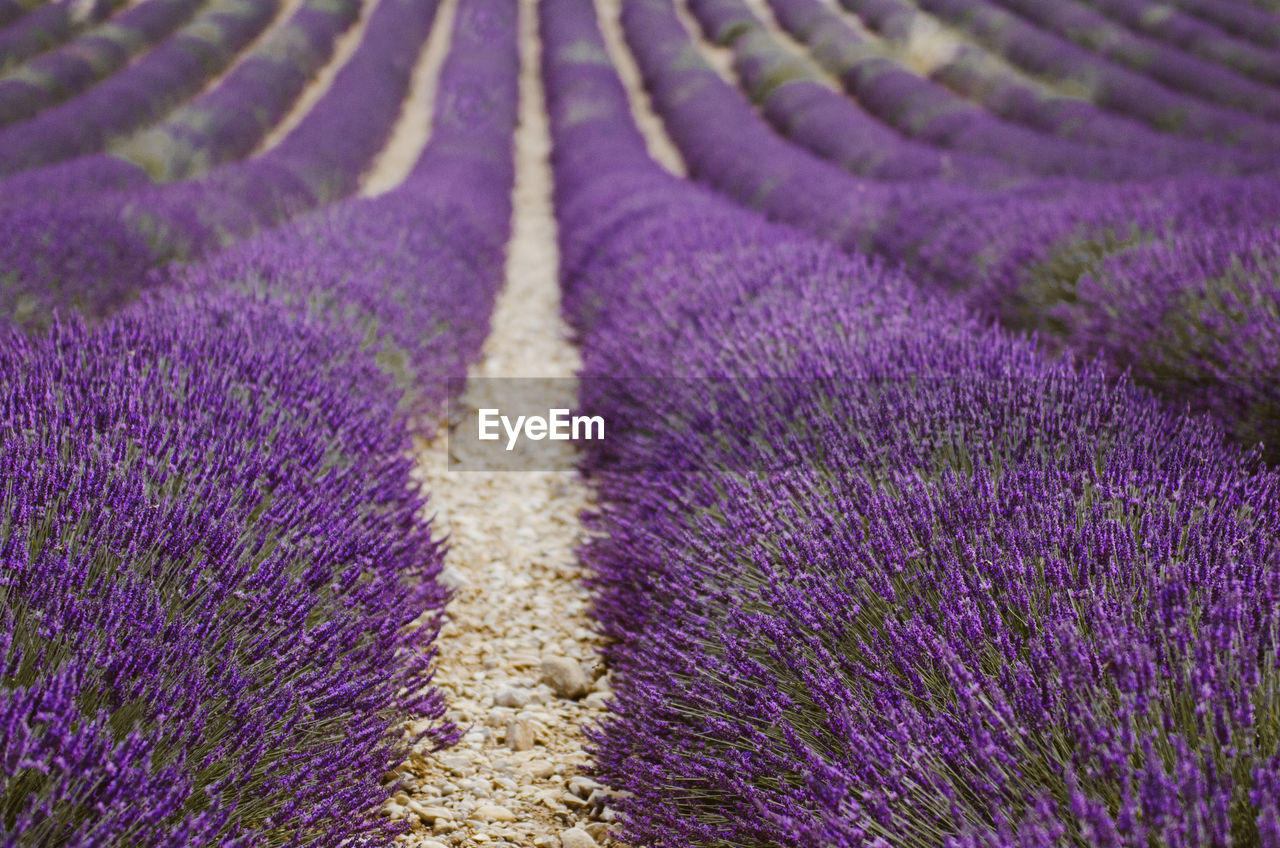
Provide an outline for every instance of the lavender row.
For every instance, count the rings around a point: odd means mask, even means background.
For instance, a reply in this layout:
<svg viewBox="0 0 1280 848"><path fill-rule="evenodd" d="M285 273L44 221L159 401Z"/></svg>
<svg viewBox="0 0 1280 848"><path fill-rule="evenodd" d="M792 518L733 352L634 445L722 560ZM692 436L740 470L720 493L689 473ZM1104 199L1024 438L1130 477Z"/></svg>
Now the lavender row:
<svg viewBox="0 0 1280 848"><path fill-rule="evenodd" d="M43 0L0 0L0 26L6 26L19 19L30 10L39 6Z"/></svg>
<svg viewBox="0 0 1280 848"><path fill-rule="evenodd" d="M740 0L691 0L688 6L710 39L733 50L734 70L740 84L773 127L793 141L852 172L875 179L945 178L992 185L1010 181L1016 172L1007 165L985 157L938 148L907 138L826 86L819 73L804 60L783 49Z"/></svg>
<svg viewBox="0 0 1280 848"><path fill-rule="evenodd" d="M1280 47L1280 16L1276 15L1277 10L1264 10L1241 0L1172 0L1172 5L1216 26L1226 32L1264 47Z"/></svg>
<svg viewBox="0 0 1280 848"><path fill-rule="evenodd" d="M0 268L10 277L0 312L14 323L40 327L55 309L74 308L93 317L105 316L144 290L167 283L166 262L198 258L257 231L353 194L363 173L383 147L400 112L414 66L434 19L437 3L418 0L380 2L367 21L359 46L300 123L277 145L261 156L217 167L199 179L154 185L142 169L110 156L88 157L9 179L4 185L23 202L0 208Z"/></svg>
<svg viewBox="0 0 1280 848"><path fill-rule="evenodd" d="M429 671L446 593L438 580L443 546L432 538L411 475L406 415L442 397L446 380L476 355L503 266L516 101L515 6L462 0L436 117L448 141L427 149L409 183L377 200L352 201L246 244L213 264L191 268L187 288L154 297L92 329L66 322L41 341L12 338L0 349L0 464L9 480L0 550L6 565L0 662L0 838L13 845L120 846L389 844L403 828L378 812L397 787L381 780L415 748L425 754L456 739ZM462 164L477 178L437 186L432 177ZM409 734L406 718L428 729Z"/></svg>
<svg viewBox="0 0 1280 848"><path fill-rule="evenodd" d="M50 2L34 10L11 25L0 30L0 70L7 69L39 53L57 46L70 38L86 25L102 20L124 4L124 0L95 0L80 11L74 3L64 2Z"/></svg>
<svg viewBox="0 0 1280 848"><path fill-rule="evenodd" d="M1191 54L1227 67L1270 85L1280 84L1280 59L1273 50L1263 49L1244 40L1228 36L1219 29L1192 16L1146 0L1087 0L1087 4L1133 31L1151 36Z"/></svg>
<svg viewBox="0 0 1280 848"><path fill-rule="evenodd" d="M1250 150L1265 152L1273 150L1278 140L1276 127L1255 117L1200 100L1167 87L1150 78L1085 49L1067 39L1035 25L1003 9L980 0L916 0L920 8L967 33L985 47L1028 72L1062 82L1083 84L1087 98L1104 108L1141 121L1162 132L1239 145Z"/></svg>
<svg viewBox="0 0 1280 848"><path fill-rule="evenodd" d="M28 118L51 106L83 91L123 67L132 57L166 37L191 17L206 0L146 0L124 11L102 26L84 34L65 45L33 59L0 80L0 127Z"/></svg>
<svg viewBox="0 0 1280 848"><path fill-rule="evenodd" d="M1111 21L1104 15L1076 2L1064 2L1049 7L1031 0L997 0L998 5L1010 10L1043 28L1059 33L1092 52L1110 59L1178 91L1273 120L1280 117L1280 91L1227 68L1131 32Z"/></svg>
<svg viewBox="0 0 1280 848"><path fill-rule="evenodd" d="M1050 359L945 301L925 297L901 276L744 213L662 173L646 158L586 0L544 0L542 23L567 308L583 342L586 410L640 423L587 458L601 501L583 557L592 570L616 685L610 716L593 736L598 775L621 793L622 839L653 846L984 846L1273 844L1280 839L1277 672L1280 586L1280 480L1228 446L1205 421L1170 415L1149 396L1090 367Z"/></svg>
<svg viewBox="0 0 1280 848"><path fill-rule="evenodd" d="M86 92L27 121L0 130L0 177L35 167L104 150L111 143L160 117L197 92L215 75L232 62L236 55L271 22L280 9L278 0L247 4L236 0L215 0L208 10L132 64Z"/></svg>
<svg viewBox="0 0 1280 848"><path fill-rule="evenodd" d="M907 267L918 281L960 293L975 309L1018 327L1050 331L1064 344L1081 343L1080 353L1092 356L1099 334L1073 331L1052 319L1057 305L1075 303L1077 282L1110 252L1142 242L1194 239L1196 232L1280 222L1280 196L1273 177L1225 179L1192 177L1109 188L1038 181L1007 191L989 192L934 181L900 186L859 180L773 135L739 95L709 68L688 61L688 38L667 0L630 4L622 16L630 44L669 132L695 177L777 220L792 224L849 248L875 251ZM1162 292L1150 296L1169 308L1152 314L1140 346L1164 364L1138 374L1173 401L1220 414L1222 425L1249 443L1263 440L1272 456L1280 443L1275 406L1277 377L1239 338L1264 339L1277 335L1274 309L1246 309L1210 275L1193 268L1148 277ZM1109 300L1086 303L1093 320L1126 321ZM1123 353L1129 343L1103 348L1116 370L1131 365ZM1198 339L1186 356L1167 356L1173 338ZM1272 303L1268 278L1257 277L1250 297ZM1117 337L1139 329L1128 325Z"/></svg>
<svg viewBox="0 0 1280 848"><path fill-rule="evenodd" d="M1038 173L1099 179L1141 178L1191 167L1229 173L1244 168L1258 168L1274 160L1272 155L1243 156L1232 150L1156 136L1131 122L1108 120L1089 105L1078 104L1065 111L1021 90L1014 95L1019 107L1010 117L1016 124L1001 120L981 105L958 96L933 80L922 78L880 53L842 19L840 14L817 0L769 0L783 26L813 47L815 54L863 106L920 138L1002 158ZM1066 125L1074 128L1066 133L1082 140L1055 137Z"/></svg>
<svg viewBox="0 0 1280 848"><path fill-rule="evenodd" d="M836 73L861 102L852 103L811 83L799 83L792 61L740 0L695 0L689 5L713 38L717 33L732 34L739 77L770 123L794 141L828 159L857 166L861 161L874 161L878 172L939 176L978 184L997 185L1025 172L1101 180L1148 178L1163 175L1192 160L1197 167L1233 171L1238 165L1221 150L1206 151L1202 146L1158 144L1142 150L1086 146L1001 122L931 82L919 78L859 41L853 31L817 0L778 0L775 4L786 27L814 46L827 67ZM906 142L881 128L878 134L864 108L920 140Z"/></svg>
<svg viewBox="0 0 1280 848"><path fill-rule="evenodd" d="M241 159L255 151L271 128L283 119L312 78L332 56L337 37L359 19L361 0L311 0L302 4L289 20L261 44L240 58L232 70L217 85L171 113L164 121L118 146L116 153L143 166L154 179L163 182L194 177L224 162Z"/></svg>
<svg viewBox="0 0 1280 848"><path fill-rule="evenodd" d="M929 78L1006 120L1078 142L1132 151L1150 151L1153 156L1176 163L1178 168L1203 168L1202 163L1217 163L1214 168L1260 169L1275 161L1265 153L1247 157L1240 151L1163 133L1127 115L1110 113L1077 96L1067 96L1049 86L1012 70L979 46L962 42L929 72ZM911 5L894 0L859 0L845 4L868 26L887 39L900 44L907 40L923 14ZM830 22L841 30L847 28L839 20ZM1078 80L1067 86L1079 90Z"/></svg>

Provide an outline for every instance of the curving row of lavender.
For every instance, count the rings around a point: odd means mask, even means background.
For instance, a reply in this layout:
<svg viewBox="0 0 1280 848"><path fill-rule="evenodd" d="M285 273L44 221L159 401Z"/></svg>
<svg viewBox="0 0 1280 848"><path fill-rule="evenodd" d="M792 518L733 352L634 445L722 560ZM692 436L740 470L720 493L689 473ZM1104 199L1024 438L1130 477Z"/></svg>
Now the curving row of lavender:
<svg viewBox="0 0 1280 848"><path fill-rule="evenodd" d="M347 845L388 843L402 827L377 813L394 788L381 780L415 745L442 746L456 738L429 669L446 593L437 580L442 558L410 476L409 435L425 413L437 414L447 387L479 349L501 273L509 220L517 70L515 5L462 0L439 88L431 140L405 183L379 198L347 201L241 243L227 252L180 270L176 284L95 325L61 318L46 336L9 336L0 347L0 471L7 483L0 521L0 841L17 846ZM384 0L374 18L406 28L433 8ZM403 731L407 716L430 721L418 736Z"/></svg>
<svg viewBox="0 0 1280 848"><path fill-rule="evenodd" d="M370 13L361 42L326 91L282 141L262 155L216 167L198 178L155 185L142 167L111 155L89 156L12 177L5 182L10 203L0 207L0 272L7 284L0 292L0 315L17 324L41 326L55 308L74 308L91 316L105 315L145 290L165 283L164 263L196 258L296 215L349 196L390 135L407 92L414 63L426 39L438 5L434 0L387 0ZM206 162L228 158L227 147L243 147L239 119L279 101L277 90L297 90L289 74L282 75L277 88L261 88L254 74L231 74L225 82L229 92L210 91L209 98L233 107L209 113L229 123L212 121L184 136L185 145L169 148L170 158L198 148ZM299 9L299 23L333 35L345 15L340 5L334 12L319 11L322 0ZM250 123L259 136L266 130L255 118ZM177 167L162 164L152 166L160 174Z"/></svg>
<svg viewBox="0 0 1280 848"><path fill-rule="evenodd" d="M1280 477L1232 445L1205 419L1172 414L1144 390L1113 380L1100 366L1044 357L1034 344L981 321L952 299L923 292L899 272L843 253L800 231L773 225L661 170L649 160L586 0L543 0L544 75L550 104L566 309L584 345L583 406L620 423L607 450L588 451L587 467L602 499L583 557L596 574L597 614L611 644L617 699L594 739L599 774L622 795L622 836L634 844L665 846L1175 846L1280 845ZM708 124L734 114L703 100L686 75L681 92ZM622 8L634 43L662 30L644 21L647 3ZM786 169L763 145L750 161ZM667 80L649 70L659 106Z"/></svg>
<svg viewBox="0 0 1280 848"><path fill-rule="evenodd" d="M625 31L657 107L693 175L742 203L852 249L877 252L906 267L915 281L960 293L970 305L1017 328L1041 331L1051 345L1074 349L1086 357L1102 352L1114 373L1125 369L1172 401L1210 412L1245 444L1263 443L1270 458L1280 449L1280 378L1273 366L1280 341L1280 293L1266 263L1273 225L1280 221L1280 196L1274 176L1223 178L1195 174L1109 185L1037 179L1000 192L938 179L890 182L858 178L777 136L742 97L699 58L669 0L638 0L623 9ZM1151 260L1163 251L1179 253L1186 263L1171 267ZM1116 263L1128 278L1110 276L1108 262ZM1234 252L1222 249L1223 238L1240 247Z"/></svg>
<svg viewBox="0 0 1280 848"><path fill-rule="evenodd" d="M113 142L154 121L197 92L269 24L281 8L278 0L244 3L233 0L214 0L206 11L130 65L75 98L0 131L0 177L48 164L101 151Z"/></svg>
<svg viewBox="0 0 1280 848"><path fill-rule="evenodd" d="M12 24L0 29L0 72L46 50L51 49L71 38L82 28L105 18L124 4L124 0L94 0L87 4L77 4L63 0L59 2L47 2Z"/></svg>
<svg viewBox="0 0 1280 848"><path fill-rule="evenodd" d="M31 117L41 111L83 91L123 67L131 58L170 34L185 22L204 4L204 0L146 0L120 14L101 27L85 33L59 48L36 57L0 78L0 127Z"/></svg>

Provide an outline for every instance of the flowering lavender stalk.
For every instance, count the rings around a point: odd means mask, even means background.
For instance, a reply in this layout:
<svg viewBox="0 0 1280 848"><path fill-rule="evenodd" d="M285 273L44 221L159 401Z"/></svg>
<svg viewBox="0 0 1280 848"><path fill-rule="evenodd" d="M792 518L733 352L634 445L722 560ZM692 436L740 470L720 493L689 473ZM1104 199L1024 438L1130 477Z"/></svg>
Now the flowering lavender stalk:
<svg viewBox="0 0 1280 848"><path fill-rule="evenodd" d="M31 117L40 111L79 93L123 67L128 60L167 36L188 19L202 4L203 0L146 0L122 12L104 24L55 49L33 59L0 79L0 127Z"/></svg>
<svg viewBox="0 0 1280 848"><path fill-rule="evenodd" d="M1279 837L1280 478L1230 446L1207 420L1172 415L1144 392L1111 380L1096 366L1042 357L1031 342L996 330L955 303L923 295L899 274L759 219L660 171L647 158L586 0L544 0L542 25L567 311L583 339L586 407L595 412L646 417L586 460L602 500L583 556L596 575L597 615L610 643L617 698L594 738L599 775L621 791L622 838L654 846L999 846L1275 844Z"/></svg>
<svg viewBox="0 0 1280 848"><path fill-rule="evenodd" d="M17 846L347 845L389 843L402 828L377 812L396 787L380 781L417 744L426 753L457 738L429 672L446 593L438 582L442 547L432 539L411 480L406 415L440 404L446 380L477 354L502 269L509 217L517 70L515 5L462 0L435 110L436 134L407 183L377 200L354 200L302 220L189 271L188 286L161 292L93 327L60 321L46 338L11 336L0 349L0 473L13 482L0 505L0 617L0 839ZM405 24L421 7L386 5L380 19ZM408 715L429 722L421 735L404 732ZM404 382L423 394L406 399Z"/></svg>

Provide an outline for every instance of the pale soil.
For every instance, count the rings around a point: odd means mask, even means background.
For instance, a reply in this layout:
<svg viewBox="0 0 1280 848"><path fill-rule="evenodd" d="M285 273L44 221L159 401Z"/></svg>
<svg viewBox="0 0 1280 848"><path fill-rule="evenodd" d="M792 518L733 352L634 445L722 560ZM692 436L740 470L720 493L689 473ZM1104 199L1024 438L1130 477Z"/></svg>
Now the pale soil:
<svg viewBox="0 0 1280 848"><path fill-rule="evenodd" d="M608 844L606 820L613 818L596 786L578 775L588 758L583 748L583 725L602 715L609 688L587 612L589 600L574 553L582 534L579 517L591 500L575 471L463 472L447 469L447 433L431 442L420 444L418 474L428 494L437 532L449 534L445 580L455 591L439 643L436 680L449 698L449 717L466 732L458 746L439 754L417 753L399 769L410 785L387 806L387 814L412 824L402 842L417 848L482 845L554 847ZM548 159L550 143L539 74L535 0L521 0L520 124L517 131L513 231L507 263L507 281L495 307L491 333L471 377L572 377L581 364L559 312L558 261ZM571 658L584 671L590 692L577 698L560 697L541 680L541 663L550 658ZM464 411L477 400L469 393L460 402ZM560 464L571 468L573 455L566 454Z"/></svg>
<svg viewBox="0 0 1280 848"><path fill-rule="evenodd" d="M369 16L378 0L363 0L359 19L336 39L333 51L328 61L310 82L285 116L265 137L253 155L260 155L279 144L305 117L314 105L328 90L337 74L344 66L359 45ZM298 0L287 0L295 5Z"/></svg>
<svg viewBox="0 0 1280 848"><path fill-rule="evenodd" d="M386 146L363 177L362 196L375 196L385 193L400 184L410 173L430 135L436 89L442 65L447 56L458 0L442 0L433 22L431 31L414 70L407 98Z"/></svg>

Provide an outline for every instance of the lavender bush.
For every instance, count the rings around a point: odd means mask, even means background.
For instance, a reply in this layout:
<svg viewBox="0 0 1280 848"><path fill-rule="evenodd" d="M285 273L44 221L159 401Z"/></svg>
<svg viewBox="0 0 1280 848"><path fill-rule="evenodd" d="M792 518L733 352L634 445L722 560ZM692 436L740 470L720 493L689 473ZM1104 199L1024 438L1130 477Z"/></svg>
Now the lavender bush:
<svg viewBox="0 0 1280 848"><path fill-rule="evenodd" d="M979 321L956 303L924 295L899 274L758 219L661 172L647 158L586 0L544 0L542 18L567 310L582 336L586 376L649 375L665 379L604 381L582 401L605 415L643 408L650 423L588 458L602 500L584 556L595 571L599 619L612 644L617 700L595 739L599 774L622 791L622 837L644 845L926 846L1280 844L1278 715L1280 478L1225 442L1208 420L1170 414L1150 396L1091 365L1043 357L1033 345ZM702 402L690 409L679 386L696 384Z"/></svg>
<svg viewBox="0 0 1280 848"><path fill-rule="evenodd" d="M3 501L0 678L0 840L17 846L382 845L402 829L376 813L395 788L380 779L418 743L430 749L455 739L438 691L428 686L444 591L437 581L442 547L432 539L410 477L407 422L423 411L437 412L448 383L478 351L503 266L512 178L511 141L516 111L515 7L462 0L440 86L433 139L403 186L375 200L349 200L185 270L181 283L97 324L59 320L47 337L8 336L0 352L0 469L11 484ZM422 735L403 734L406 716L428 720Z"/></svg>

